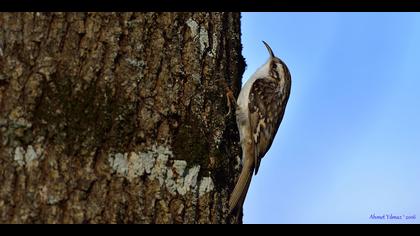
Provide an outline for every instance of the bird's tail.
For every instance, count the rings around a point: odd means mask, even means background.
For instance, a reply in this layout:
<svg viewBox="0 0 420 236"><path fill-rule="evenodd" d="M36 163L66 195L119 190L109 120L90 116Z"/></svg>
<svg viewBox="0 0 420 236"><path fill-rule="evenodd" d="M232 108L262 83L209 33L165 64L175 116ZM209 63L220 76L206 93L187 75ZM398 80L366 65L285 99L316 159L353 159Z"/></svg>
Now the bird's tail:
<svg viewBox="0 0 420 236"><path fill-rule="evenodd" d="M245 163L240 175L237 183L231 195L229 202L229 213L232 213L233 210L238 207L242 207L243 204L252 178L253 172L253 167L251 162L247 161L245 161Z"/></svg>

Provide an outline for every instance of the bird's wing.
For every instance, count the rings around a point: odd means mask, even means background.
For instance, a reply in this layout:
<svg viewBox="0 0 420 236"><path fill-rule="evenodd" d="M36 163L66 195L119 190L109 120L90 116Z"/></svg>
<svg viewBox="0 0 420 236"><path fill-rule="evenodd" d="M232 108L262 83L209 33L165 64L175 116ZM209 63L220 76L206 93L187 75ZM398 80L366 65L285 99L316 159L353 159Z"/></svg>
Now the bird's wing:
<svg viewBox="0 0 420 236"><path fill-rule="evenodd" d="M259 78L252 85L249 96L249 113L252 138L255 148L255 174L257 174L261 160L271 146L284 114L285 107L289 96L289 91L285 90L279 86L279 83L273 78L268 77L266 78Z"/></svg>

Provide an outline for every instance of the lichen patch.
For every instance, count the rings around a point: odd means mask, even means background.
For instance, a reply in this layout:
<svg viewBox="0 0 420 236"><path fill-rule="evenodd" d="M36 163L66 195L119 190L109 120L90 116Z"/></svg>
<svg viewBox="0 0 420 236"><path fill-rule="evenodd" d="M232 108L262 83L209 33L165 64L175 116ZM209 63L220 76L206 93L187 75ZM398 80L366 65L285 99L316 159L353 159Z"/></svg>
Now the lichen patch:
<svg viewBox="0 0 420 236"><path fill-rule="evenodd" d="M33 168L38 166L38 161L39 159L43 159L43 152L42 148L38 147L36 150L32 145L28 145L27 149L26 150L22 147L20 146L16 147L14 151L13 160L21 167L25 167L29 169Z"/></svg>
<svg viewBox="0 0 420 236"><path fill-rule="evenodd" d="M189 192L199 190L199 196L211 191L214 187L212 179L209 177L205 177L200 180L199 181L200 165L195 165L187 169L187 162L184 160L169 160L174 155L168 146L153 146L151 149L145 152L139 152L119 153L109 154L108 158L109 164L114 173L118 175L127 178L130 182L137 178L146 176L150 180L157 180L157 181L161 187L165 187L171 194L177 194L184 195Z"/></svg>

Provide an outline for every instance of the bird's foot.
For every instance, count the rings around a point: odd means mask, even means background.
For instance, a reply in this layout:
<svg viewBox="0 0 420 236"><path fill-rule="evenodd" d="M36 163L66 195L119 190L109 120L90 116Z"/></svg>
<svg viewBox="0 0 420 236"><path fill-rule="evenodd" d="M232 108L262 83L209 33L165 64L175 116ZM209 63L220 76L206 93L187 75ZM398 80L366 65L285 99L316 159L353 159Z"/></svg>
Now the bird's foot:
<svg viewBox="0 0 420 236"><path fill-rule="evenodd" d="M226 95L228 109L228 113L224 116L226 117L229 116L232 110L232 105L233 103L236 107L236 102L235 98L233 94L233 91L229 88L225 89L227 90Z"/></svg>

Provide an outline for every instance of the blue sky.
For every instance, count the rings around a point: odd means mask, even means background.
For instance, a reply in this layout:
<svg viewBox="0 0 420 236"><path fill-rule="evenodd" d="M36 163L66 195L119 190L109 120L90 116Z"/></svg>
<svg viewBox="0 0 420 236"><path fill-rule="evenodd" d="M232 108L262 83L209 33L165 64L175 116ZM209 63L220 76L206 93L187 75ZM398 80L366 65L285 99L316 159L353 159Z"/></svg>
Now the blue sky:
<svg viewBox="0 0 420 236"><path fill-rule="evenodd" d="M268 54L261 40L268 42L275 54L287 64L292 74L292 90L285 116L271 148L262 161L258 175L253 177L244 208L244 223L420 223L420 22L420 13L242 13L242 36L243 52L247 65L243 83L261 65L267 60ZM374 220L369 218L372 214L402 216L402 220ZM410 215L415 215L416 219L404 219Z"/></svg>

